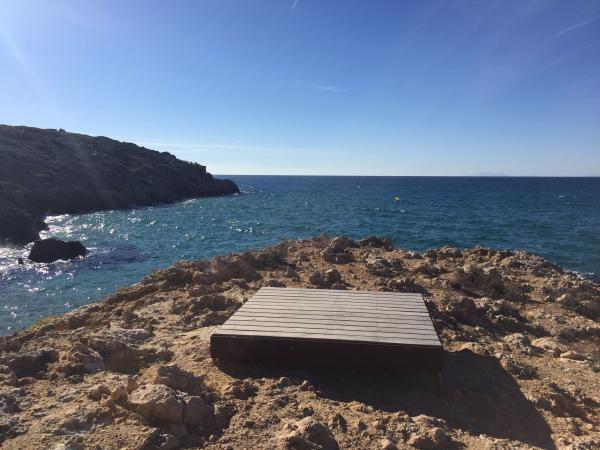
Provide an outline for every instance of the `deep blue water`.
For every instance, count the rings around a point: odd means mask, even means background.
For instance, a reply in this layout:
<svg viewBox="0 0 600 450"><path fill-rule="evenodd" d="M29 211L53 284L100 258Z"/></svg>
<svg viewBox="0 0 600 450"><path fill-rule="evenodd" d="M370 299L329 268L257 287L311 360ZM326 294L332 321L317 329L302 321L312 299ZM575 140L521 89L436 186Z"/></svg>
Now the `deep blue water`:
<svg viewBox="0 0 600 450"><path fill-rule="evenodd" d="M600 178L456 178L434 177L318 177L232 176L243 192L236 196L188 200L178 204L125 211L112 211L76 216L49 217L50 229L45 235L82 241L92 251L86 259L45 265L16 265L17 257L27 255L27 248L0 248L0 334L7 334L25 327L43 316L59 314L103 297L120 287L132 284L151 271L165 267L180 259L205 258L240 250L261 248L284 238L302 238L324 233L333 235L344 234L358 238L371 234L390 236L401 247L418 250L449 244L462 248L477 245L533 251L564 267L586 274L600 275Z"/></svg>

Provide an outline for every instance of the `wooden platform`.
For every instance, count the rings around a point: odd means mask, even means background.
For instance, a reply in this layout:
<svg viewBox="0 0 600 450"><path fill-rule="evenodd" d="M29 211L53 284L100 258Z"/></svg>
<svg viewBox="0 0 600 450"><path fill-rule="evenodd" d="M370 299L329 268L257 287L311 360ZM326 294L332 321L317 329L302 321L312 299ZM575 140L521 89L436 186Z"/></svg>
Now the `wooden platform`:
<svg viewBox="0 0 600 450"><path fill-rule="evenodd" d="M421 294L402 293L265 287L261 289L211 335L211 357L219 359L245 361L267 361L343 367L385 368L407 367L429 369L440 371L442 362L442 346L435 330Z"/></svg>

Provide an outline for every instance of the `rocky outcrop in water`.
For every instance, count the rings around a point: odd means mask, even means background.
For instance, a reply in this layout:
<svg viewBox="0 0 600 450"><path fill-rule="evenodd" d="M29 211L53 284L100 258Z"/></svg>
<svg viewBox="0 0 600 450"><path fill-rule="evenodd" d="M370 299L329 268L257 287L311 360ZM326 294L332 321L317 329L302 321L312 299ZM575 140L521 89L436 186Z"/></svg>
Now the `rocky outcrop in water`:
<svg viewBox="0 0 600 450"><path fill-rule="evenodd" d="M86 247L79 242L75 241L66 242L58 239L42 239L34 242L29 254L28 259L34 262L41 263L50 263L59 260L67 260L86 255L87 251Z"/></svg>
<svg viewBox="0 0 600 450"><path fill-rule="evenodd" d="M197 261L183 261L159 271L97 303L74 310L62 317L50 319L10 337L0 338L0 443L3 448L67 448L140 449L199 448L222 449L388 449L402 448L445 449L556 448L583 449L600 448L600 315L600 284L580 278L530 253L479 248L462 250L445 247L420 253L393 248L389 240L317 237L308 241L285 241L265 250ZM425 293L428 308L445 349L443 393L438 397L433 374L417 371L373 372L212 361L209 352L210 334L262 286L312 287Z"/></svg>
<svg viewBox="0 0 600 450"><path fill-rule="evenodd" d="M168 153L145 149L134 144L121 142L104 137L96 137L54 130L0 125L0 241L4 240L22 244L39 239L39 232L45 228L43 220L46 215L96 211L173 202L187 198L231 194L240 192L233 181L216 179L201 165L182 161Z"/></svg>

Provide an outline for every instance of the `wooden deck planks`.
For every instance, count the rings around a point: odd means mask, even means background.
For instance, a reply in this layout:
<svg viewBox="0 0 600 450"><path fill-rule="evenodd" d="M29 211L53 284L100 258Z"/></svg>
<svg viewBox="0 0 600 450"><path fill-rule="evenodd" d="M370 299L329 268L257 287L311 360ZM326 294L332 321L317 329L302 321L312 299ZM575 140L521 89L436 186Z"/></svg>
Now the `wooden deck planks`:
<svg viewBox="0 0 600 450"><path fill-rule="evenodd" d="M289 288L269 288L262 288L211 336L211 355L215 358L238 360L255 360L289 362L356 367L413 367L441 369L442 347L421 294Z"/></svg>

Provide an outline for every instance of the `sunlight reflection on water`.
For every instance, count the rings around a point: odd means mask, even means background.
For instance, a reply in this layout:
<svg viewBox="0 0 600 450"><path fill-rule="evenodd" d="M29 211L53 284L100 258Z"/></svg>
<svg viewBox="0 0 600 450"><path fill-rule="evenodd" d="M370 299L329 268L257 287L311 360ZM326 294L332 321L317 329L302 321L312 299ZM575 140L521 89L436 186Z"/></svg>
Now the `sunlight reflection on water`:
<svg viewBox="0 0 600 450"><path fill-rule="evenodd" d="M241 187L242 195L188 200L178 204L122 211L110 211L81 215L61 215L48 218L49 229L41 235L81 241L90 251L88 257L68 262L17 265L17 258L27 256L29 247L0 247L0 333L5 334L24 327L43 316L59 314L107 295L118 288L135 282L148 273L182 259L207 258L219 254L264 247L284 238L305 238L322 233L352 235L355 239L372 233L392 237L398 246L418 250L449 244L461 247L480 245L534 251L565 267L582 272L600 272L600 179L439 178L301 177L233 177Z"/></svg>

